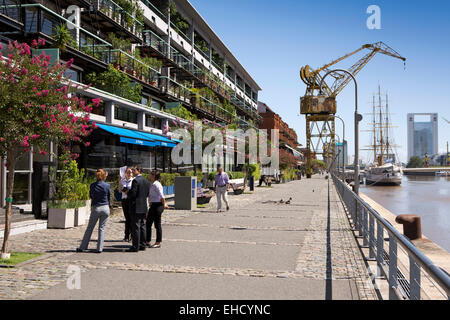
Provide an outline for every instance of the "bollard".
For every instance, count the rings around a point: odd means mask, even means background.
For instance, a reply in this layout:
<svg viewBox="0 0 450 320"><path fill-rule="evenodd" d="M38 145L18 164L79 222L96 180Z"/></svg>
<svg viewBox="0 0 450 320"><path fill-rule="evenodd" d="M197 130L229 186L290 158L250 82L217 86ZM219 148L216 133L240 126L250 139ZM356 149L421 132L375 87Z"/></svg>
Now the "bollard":
<svg viewBox="0 0 450 320"><path fill-rule="evenodd" d="M398 224L403 224L403 234L411 240L414 240L422 238L421 224L421 220L420 216L412 214L402 214L398 216L397 216L395 220Z"/></svg>

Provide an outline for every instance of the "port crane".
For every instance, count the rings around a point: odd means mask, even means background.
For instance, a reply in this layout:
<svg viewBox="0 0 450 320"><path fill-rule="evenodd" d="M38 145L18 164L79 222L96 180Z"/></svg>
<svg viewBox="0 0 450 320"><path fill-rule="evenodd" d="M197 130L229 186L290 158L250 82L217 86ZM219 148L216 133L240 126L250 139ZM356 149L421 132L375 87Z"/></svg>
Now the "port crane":
<svg viewBox="0 0 450 320"><path fill-rule="evenodd" d="M401 60L405 62L407 60L394 50L382 42L377 42L372 44L366 44L358 49L343 56L317 69L312 69L309 65L303 66L300 70L300 78L306 85L306 92L304 96L300 98L300 113L305 115L306 119L306 125L307 169L308 177L311 170L312 158L320 154L327 163L334 159L335 147L335 131L336 97L345 87L351 80L351 76L346 73L337 71L330 73L332 84L322 80L324 75L330 71L330 67L366 49L370 50L347 70L356 76L378 52ZM322 89L319 87L322 82Z"/></svg>

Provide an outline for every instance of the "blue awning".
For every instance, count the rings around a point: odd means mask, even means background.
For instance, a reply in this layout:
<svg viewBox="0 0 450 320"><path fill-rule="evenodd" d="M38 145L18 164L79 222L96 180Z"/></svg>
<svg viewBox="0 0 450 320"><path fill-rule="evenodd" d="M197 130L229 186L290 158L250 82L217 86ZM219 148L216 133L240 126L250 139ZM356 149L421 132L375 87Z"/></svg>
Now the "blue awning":
<svg viewBox="0 0 450 320"><path fill-rule="evenodd" d="M148 133L144 133L140 132L144 135L150 140L156 141L159 145L169 147L175 147L177 143L179 143L182 141L178 140L172 140L166 137L154 134Z"/></svg>
<svg viewBox="0 0 450 320"><path fill-rule="evenodd" d="M149 146L153 147L154 146L175 147L179 140L171 140L165 137L154 134L147 133L135 130L123 128L102 124L98 124L98 127L103 130L113 134L121 137L120 142L127 143L139 145Z"/></svg>

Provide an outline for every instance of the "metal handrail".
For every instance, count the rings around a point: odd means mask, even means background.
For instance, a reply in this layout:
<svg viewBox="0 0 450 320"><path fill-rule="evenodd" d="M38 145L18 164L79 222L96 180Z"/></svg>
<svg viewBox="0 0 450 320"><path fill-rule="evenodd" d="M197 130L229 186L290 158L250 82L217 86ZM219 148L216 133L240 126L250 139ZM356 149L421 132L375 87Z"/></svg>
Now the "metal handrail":
<svg viewBox="0 0 450 320"><path fill-rule="evenodd" d="M423 268L440 287L445 290L447 296L450 296L450 277L440 268L436 265L416 247L403 235L397 230L385 219L367 203L358 195L348 188L348 187L344 182L340 181L336 175L332 174L333 180L335 184L339 185L347 190L353 198L358 203L370 214L376 219L377 223L380 223L383 228L389 233L389 236L395 238L410 257L412 257L419 266Z"/></svg>

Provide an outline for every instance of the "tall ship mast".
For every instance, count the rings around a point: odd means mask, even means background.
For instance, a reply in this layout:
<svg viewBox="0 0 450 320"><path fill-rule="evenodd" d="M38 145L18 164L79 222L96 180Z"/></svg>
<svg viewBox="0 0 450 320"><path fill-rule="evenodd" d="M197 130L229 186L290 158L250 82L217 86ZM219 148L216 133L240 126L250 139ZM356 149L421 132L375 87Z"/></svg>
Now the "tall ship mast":
<svg viewBox="0 0 450 320"><path fill-rule="evenodd" d="M388 95L386 94L385 106L383 104L380 86L378 86L378 99L374 95L372 101L372 130L370 130L372 133L371 145L367 146L367 150L373 151L373 163L366 168L365 173L366 180L365 178L366 185L400 185L402 180L403 173L401 167L395 164L397 157L394 148L396 147L391 141L390 135L391 133L389 129L393 127L389 120L389 114ZM378 105L376 105L376 99L378 101Z"/></svg>

